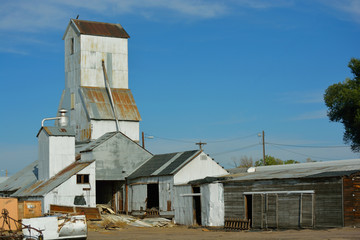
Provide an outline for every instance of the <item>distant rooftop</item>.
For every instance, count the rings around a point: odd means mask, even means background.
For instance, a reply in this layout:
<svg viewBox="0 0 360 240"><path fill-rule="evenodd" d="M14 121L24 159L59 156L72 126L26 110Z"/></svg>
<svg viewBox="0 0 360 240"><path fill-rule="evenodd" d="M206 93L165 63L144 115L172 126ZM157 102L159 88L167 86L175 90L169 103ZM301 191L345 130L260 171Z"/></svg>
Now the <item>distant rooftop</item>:
<svg viewBox="0 0 360 240"><path fill-rule="evenodd" d="M352 159L350 160L343 160L320 162L305 163L282 165L263 166L251 168L254 172L239 172L234 174L230 174L228 181L242 181L257 180L280 179L303 178L335 177L349 176L355 173L360 172L360 159Z"/></svg>

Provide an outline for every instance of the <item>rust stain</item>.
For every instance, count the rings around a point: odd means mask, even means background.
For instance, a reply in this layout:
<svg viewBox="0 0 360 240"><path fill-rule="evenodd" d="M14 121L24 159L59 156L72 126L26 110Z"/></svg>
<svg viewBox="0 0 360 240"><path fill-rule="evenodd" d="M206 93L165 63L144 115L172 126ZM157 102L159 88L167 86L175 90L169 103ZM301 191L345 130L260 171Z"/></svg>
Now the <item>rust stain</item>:
<svg viewBox="0 0 360 240"><path fill-rule="evenodd" d="M75 19L72 19L72 20L80 31L81 34L94 35L111 37L124 38L130 38L130 37L123 27L119 24L115 24L99 22L88 21Z"/></svg>
<svg viewBox="0 0 360 240"><path fill-rule="evenodd" d="M86 105L89 111L94 119L113 119L113 115L108 94L105 88L91 87L82 87L82 90L87 103ZM119 116L118 117L119 120L125 120L140 121L141 119L140 115L138 111L137 107L130 90L126 89L112 88L112 94L116 110ZM95 105L97 109L92 109ZM89 103L94 103L94 105ZM99 114L99 116L96 115Z"/></svg>

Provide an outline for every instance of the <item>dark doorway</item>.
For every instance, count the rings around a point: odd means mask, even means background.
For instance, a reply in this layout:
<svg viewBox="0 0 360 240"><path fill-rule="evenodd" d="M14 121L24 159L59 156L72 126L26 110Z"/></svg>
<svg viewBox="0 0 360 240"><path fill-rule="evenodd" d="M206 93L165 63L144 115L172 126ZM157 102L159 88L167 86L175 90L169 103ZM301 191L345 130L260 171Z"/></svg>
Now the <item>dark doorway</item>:
<svg viewBox="0 0 360 240"><path fill-rule="evenodd" d="M252 222L252 195L245 195L245 203L246 215L246 219L251 220L251 224Z"/></svg>
<svg viewBox="0 0 360 240"><path fill-rule="evenodd" d="M157 184L148 184L147 187L147 209L149 209L154 208L159 209L159 185Z"/></svg>
<svg viewBox="0 0 360 240"><path fill-rule="evenodd" d="M201 220L202 222L201 215L201 197L199 196L194 196L193 198L193 202L194 220L194 224L197 225L201 225ZM200 193L200 187L196 187L194 186L192 187L193 193Z"/></svg>
<svg viewBox="0 0 360 240"><path fill-rule="evenodd" d="M124 197L123 196L123 192L124 182L122 181L96 181L96 203L99 204L106 204L111 205L111 206L115 212L122 212L123 210L123 201Z"/></svg>

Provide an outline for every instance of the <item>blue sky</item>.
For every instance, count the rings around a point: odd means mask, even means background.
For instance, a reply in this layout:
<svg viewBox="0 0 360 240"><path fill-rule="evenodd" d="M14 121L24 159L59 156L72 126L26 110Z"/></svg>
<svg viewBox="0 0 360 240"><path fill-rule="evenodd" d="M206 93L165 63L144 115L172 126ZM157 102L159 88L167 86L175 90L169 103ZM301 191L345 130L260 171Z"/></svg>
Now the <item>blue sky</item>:
<svg viewBox="0 0 360 240"><path fill-rule="evenodd" d="M92 0L82 1L58 0L10 1L4 0L0 12L0 76L3 87L1 93L0 177L7 168L10 175L37 158L37 134L43 118L55 116L61 93L64 87L64 45L62 37L70 18L80 15L79 19L122 24L131 37L129 41L129 86L132 91L142 117L141 130L155 139L146 139L146 145L152 153L163 153L196 149L195 141L206 141L205 151L225 167L230 167L243 156L251 157L255 161L262 157L262 149L258 133L265 130L266 153L284 160L293 159L304 162L308 157L318 161L358 158L359 154L352 153L342 140L343 132L342 124L329 122L323 100L324 91L329 85L342 81L347 77L352 77L347 65L351 57L360 57L360 0L329 0L289 1L237 0L220 1L202 0L130 0ZM274 144L296 145L287 146Z"/></svg>

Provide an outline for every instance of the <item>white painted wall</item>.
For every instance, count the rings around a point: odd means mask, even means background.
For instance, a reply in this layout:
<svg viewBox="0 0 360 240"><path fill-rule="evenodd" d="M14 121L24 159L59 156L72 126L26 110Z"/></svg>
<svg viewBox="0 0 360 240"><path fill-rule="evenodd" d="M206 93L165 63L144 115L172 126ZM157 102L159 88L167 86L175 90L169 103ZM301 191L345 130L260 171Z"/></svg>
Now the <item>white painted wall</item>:
<svg viewBox="0 0 360 240"><path fill-rule="evenodd" d="M228 174L228 172L214 161L213 159L208 156L203 152L202 153L186 165L178 172L174 175L174 184L176 185L181 184L185 184L193 180L200 179L204 178L208 176L220 176Z"/></svg>
<svg viewBox="0 0 360 240"><path fill-rule="evenodd" d="M128 88L128 43L126 38L119 38L85 35L80 35L81 53L81 86L104 87L104 76L102 64L102 60L104 60L111 88Z"/></svg>
<svg viewBox="0 0 360 240"><path fill-rule="evenodd" d="M62 184L44 196L43 205L42 204L43 214L49 212L50 208L50 204L62 205L69 206L74 206L74 200L75 196L79 196L83 195L86 201L85 207L96 207L96 191L95 186L96 188L95 179L95 161L88 166L77 173L78 174L89 174L89 184L77 184L76 175L74 175ZM86 190L82 190L85 188L90 188L90 191Z"/></svg>
<svg viewBox="0 0 360 240"><path fill-rule="evenodd" d="M224 191L222 183L212 183L210 184L203 184L200 189L201 195L201 204L202 226L224 226L224 219L225 215L224 206Z"/></svg>
<svg viewBox="0 0 360 240"><path fill-rule="evenodd" d="M55 175L60 171L75 161L75 137L69 136L48 136L44 129L42 129L38 137L39 145L39 179L42 180L51 178Z"/></svg>
<svg viewBox="0 0 360 240"><path fill-rule="evenodd" d="M100 120L102 121L96 120L91 120L92 129L93 129L91 137L91 139L96 139L100 137L104 134L108 132L111 132L116 131L116 125L115 121L107 120ZM120 131L134 141L139 142L139 122L131 121L119 121L119 125Z"/></svg>

